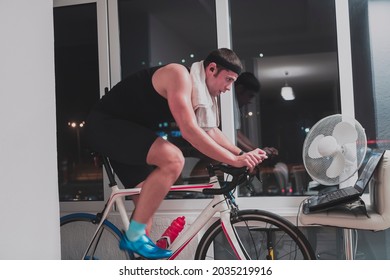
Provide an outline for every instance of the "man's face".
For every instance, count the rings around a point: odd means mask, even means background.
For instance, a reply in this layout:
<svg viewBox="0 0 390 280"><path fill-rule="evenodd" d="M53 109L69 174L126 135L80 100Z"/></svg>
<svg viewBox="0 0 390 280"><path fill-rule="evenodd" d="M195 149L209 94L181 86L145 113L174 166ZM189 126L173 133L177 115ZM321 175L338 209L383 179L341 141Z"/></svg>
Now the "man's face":
<svg viewBox="0 0 390 280"><path fill-rule="evenodd" d="M235 89L236 99L237 97L238 106L241 108L246 105L250 104L253 99L255 96L256 92L252 90L246 88L240 84L238 85L236 85Z"/></svg>
<svg viewBox="0 0 390 280"><path fill-rule="evenodd" d="M230 91L233 83L235 82L238 76L235 72L228 70L222 69L218 70L216 67L215 63L211 63L206 69L206 84L208 88L209 92L211 96L217 96L227 91Z"/></svg>

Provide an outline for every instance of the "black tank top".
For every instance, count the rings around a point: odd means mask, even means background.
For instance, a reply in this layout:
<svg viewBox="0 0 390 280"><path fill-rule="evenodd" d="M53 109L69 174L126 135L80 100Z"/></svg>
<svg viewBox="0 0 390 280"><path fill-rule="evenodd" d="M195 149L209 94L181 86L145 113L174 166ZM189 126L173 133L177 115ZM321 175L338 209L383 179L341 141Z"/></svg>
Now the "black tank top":
<svg viewBox="0 0 390 280"><path fill-rule="evenodd" d="M152 77L156 70L164 66L159 66L141 70L125 78L116 85L106 94L101 98L96 108L98 111L115 116L121 119L130 120L153 129L158 128L159 123L167 122L169 123L174 121L172 114L170 111L167 100L156 91L152 84Z"/></svg>

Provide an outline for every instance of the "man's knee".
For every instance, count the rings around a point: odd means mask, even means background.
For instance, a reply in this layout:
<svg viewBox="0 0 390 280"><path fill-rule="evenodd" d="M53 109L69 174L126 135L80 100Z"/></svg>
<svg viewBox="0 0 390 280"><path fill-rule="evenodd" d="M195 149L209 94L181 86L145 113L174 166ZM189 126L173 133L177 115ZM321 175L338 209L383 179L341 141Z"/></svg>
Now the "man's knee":
<svg viewBox="0 0 390 280"><path fill-rule="evenodd" d="M184 167L185 161L185 159L181 151L181 150L177 149L179 150L177 154L175 154L174 159L175 163L178 167L180 169L180 173Z"/></svg>
<svg viewBox="0 0 390 280"><path fill-rule="evenodd" d="M180 174L184 166L185 160L183 155L180 149L174 145L164 140L160 141L160 140L154 143L151 148L148 155L148 160L147 160L149 164L155 165L161 168L166 169L171 172Z"/></svg>
<svg viewBox="0 0 390 280"><path fill-rule="evenodd" d="M164 156L165 162L164 164L163 162L161 168L163 168L167 169L170 173L174 173L177 177L178 176L180 175L183 169L185 161L184 157L181 151L178 148L178 151L173 151L170 153Z"/></svg>

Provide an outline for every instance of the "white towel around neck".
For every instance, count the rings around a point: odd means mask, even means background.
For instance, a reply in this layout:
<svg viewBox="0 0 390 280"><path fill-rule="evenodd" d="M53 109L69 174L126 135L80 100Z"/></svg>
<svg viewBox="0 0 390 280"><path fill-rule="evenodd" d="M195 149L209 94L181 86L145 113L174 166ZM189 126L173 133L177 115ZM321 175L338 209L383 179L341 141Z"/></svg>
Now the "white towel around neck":
<svg viewBox="0 0 390 280"><path fill-rule="evenodd" d="M219 113L217 97L212 97L209 92L205 80L205 73L203 64L203 60L192 64L190 71L190 75L192 80L192 104L197 120L199 126L206 131L212 128L219 126Z"/></svg>

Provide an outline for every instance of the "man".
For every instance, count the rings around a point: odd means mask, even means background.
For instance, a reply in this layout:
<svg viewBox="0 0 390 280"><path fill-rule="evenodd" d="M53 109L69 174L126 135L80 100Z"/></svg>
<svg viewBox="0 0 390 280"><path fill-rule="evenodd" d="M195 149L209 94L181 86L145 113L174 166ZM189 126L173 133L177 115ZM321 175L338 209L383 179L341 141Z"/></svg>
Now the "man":
<svg viewBox="0 0 390 280"><path fill-rule="evenodd" d="M92 111L87 120L87 134L92 148L110 158L112 167L125 187L137 186L142 188L141 194L134 199L135 207L129 227L120 243L120 248L130 250L149 259L168 258L173 252L156 247L146 234L146 229L151 222L151 218L170 189L181 173L184 165L184 158L179 148L155 134L155 122L162 120L170 120L176 122L183 137L195 148L212 159L237 167L248 167L251 171L267 157L264 151L258 149L245 153L230 142L218 128L218 114L216 97L229 90L241 72L242 66L240 60L234 52L228 49L219 49L210 53L204 61L194 64L190 72L182 65L174 63L143 70L129 76L112 88L100 101Z"/></svg>
<svg viewBox="0 0 390 280"><path fill-rule="evenodd" d="M235 118L236 122L236 126L237 146L242 150L246 152L254 150L256 148L252 141L241 131L240 112L244 106L250 104L253 99L260 91L261 85L257 78L252 73L248 72L243 72L238 78L235 83L235 101L238 108L236 108L236 114ZM278 156L278 150L273 147L265 147L261 149L263 150L270 156Z"/></svg>

